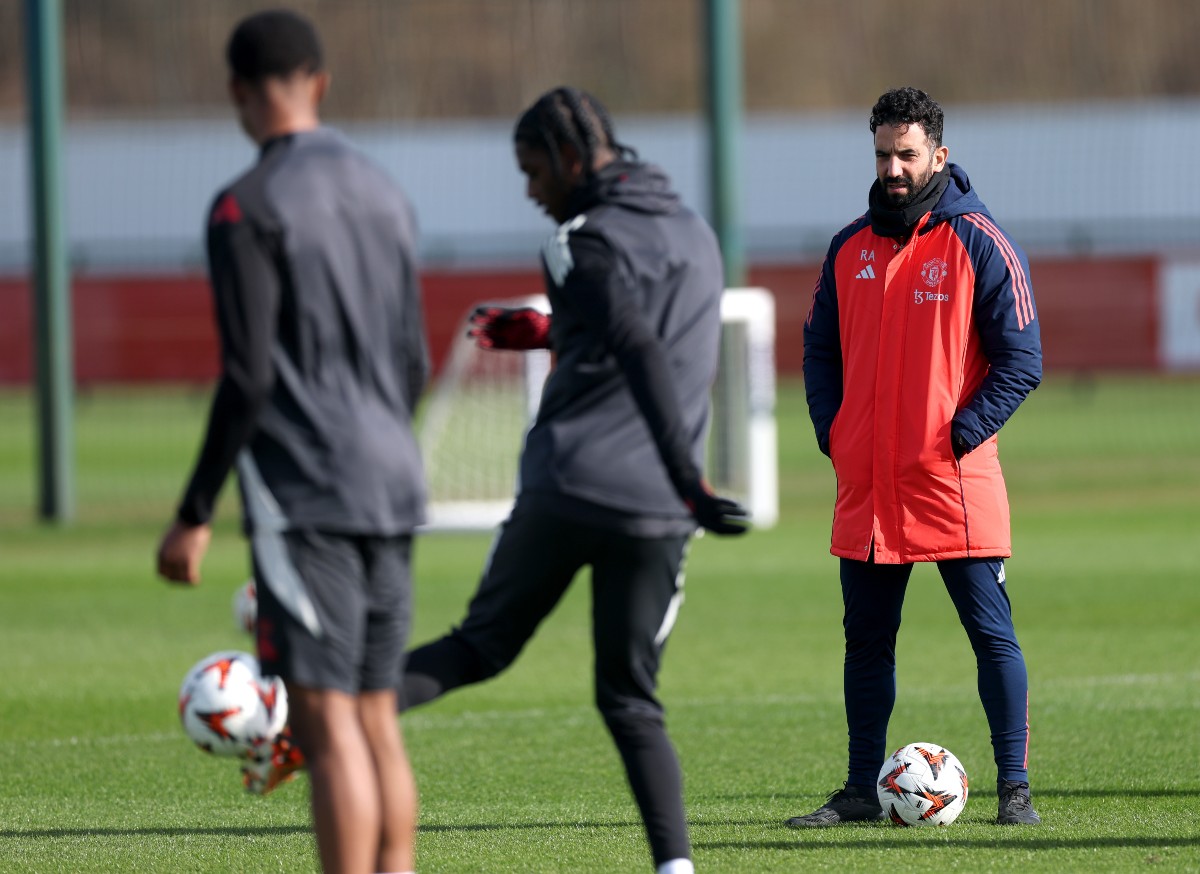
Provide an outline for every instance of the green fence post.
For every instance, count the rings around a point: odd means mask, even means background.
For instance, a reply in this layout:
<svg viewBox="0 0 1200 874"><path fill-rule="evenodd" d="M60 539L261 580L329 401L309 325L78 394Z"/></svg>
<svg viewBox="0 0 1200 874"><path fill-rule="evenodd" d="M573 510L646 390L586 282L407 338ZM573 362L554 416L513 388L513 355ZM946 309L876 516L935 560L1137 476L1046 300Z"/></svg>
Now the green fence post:
<svg viewBox="0 0 1200 874"><path fill-rule="evenodd" d="M39 515L43 520L66 523L74 517L73 410L73 367L69 268L66 248L61 141L63 110L62 27L61 0L25 0L25 14L28 100L30 116L30 138L32 221L32 266L35 322L35 368L39 462Z"/></svg>
<svg viewBox="0 0 1200 874"><path fill-rule="evenodd" d="M705 0L707 26L706 39L708 131L712 221L724 256L727 288L745 285L744 251L738 204L738 141L742 120L742 56L739 0Z"/></svg>

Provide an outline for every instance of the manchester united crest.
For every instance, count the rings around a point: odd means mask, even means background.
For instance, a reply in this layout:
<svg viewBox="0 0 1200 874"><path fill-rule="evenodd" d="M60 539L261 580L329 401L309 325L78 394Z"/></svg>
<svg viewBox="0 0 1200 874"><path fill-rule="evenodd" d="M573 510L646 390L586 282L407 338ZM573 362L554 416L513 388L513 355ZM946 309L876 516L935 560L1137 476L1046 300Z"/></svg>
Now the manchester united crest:
<svg viewBox="0 0 1200 874"><path fill-rule="evenodd" d="M921 269L921 276L924 282L930 287L936 287L945 279L948 267L947 262L939 258L933 258L926 262Z"/></svg>

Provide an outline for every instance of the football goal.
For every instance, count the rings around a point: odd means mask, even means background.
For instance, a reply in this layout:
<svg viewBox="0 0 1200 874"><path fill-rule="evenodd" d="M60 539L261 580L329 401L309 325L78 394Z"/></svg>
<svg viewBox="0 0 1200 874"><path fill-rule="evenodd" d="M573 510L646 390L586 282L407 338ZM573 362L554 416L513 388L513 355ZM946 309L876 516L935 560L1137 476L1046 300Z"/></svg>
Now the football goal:
<svg viewBox="0 0 1200 874"><path fill-rule="evenodd" d="M423 412L418 431L430 492L428 530L490 530L504 520L512 505L518 477L518 458L526 430L536 414L542 387L552 365L549 351L523 352L479 349L466 335L465 329L458 332ZM756 527L773 526L778 516L777 442L775 416L774 299L767 290L754 288L726 290L721 305L722 328L719 367L713 390L713 415L710 428L706 476L715 491L735 497L751 510ZM491 302L487 304L510 307L531 306L548 312L548 303L544 295Z"/></svg>

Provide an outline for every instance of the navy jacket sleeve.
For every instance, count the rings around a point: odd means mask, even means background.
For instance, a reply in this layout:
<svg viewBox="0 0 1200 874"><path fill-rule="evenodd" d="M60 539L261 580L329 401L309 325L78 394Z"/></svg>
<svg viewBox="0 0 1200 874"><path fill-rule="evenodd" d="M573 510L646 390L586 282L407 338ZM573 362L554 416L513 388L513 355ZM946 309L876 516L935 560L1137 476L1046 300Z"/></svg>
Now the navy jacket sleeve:
<svg viewBox="0 0 1200 874"><path fill-rule="evenodd" d="M614 252L605 239L585 231L570 234L569 249L573 264L563 280L561 297L578 315L587 328L614 357L648 426L670 479L678 494L685 498L700 486L702 475L691 457L691 445L678 397L671 379L668 361L659 338L647 320L634 292L625 280Z"/></svg>
<svg viewBox="0 0 1200 874"><path fill-rule="evenodd" d="M210 273L221 352L221 375L215 392L202 448L177 513L180 520L193 525L210 521L215 500L236 459L239 450L251 440L260 413L268 399L274 379L271 351L275 337L281 285L266 239L246 220L232 193L219 199L210 216L207 240Z"/></svg>
<svg viewBox="0 0 1200 874"><path fill-rule="evenodd" d="M953 418L952 433L967 451L977 447L1000 430L1021 403L1040 382L1042 373L1042 354L1039 328L1026 256L987 216L971 222L979 230L969 236L968 249L976 271L973 314L982 349L989 362L989 370L974 396Z"/></svg>
<svg viewBox="0 0 1200 874"><path fill-rule="evenodd" d="M831 246L823 264L814 292L811 308L804 325L803 336L804 345L803 368L807 401L819 448L826 456L830 455L829 438L831 426L843 400L843 368L837 297L833 266L837 249L836 244Z"/></svg>

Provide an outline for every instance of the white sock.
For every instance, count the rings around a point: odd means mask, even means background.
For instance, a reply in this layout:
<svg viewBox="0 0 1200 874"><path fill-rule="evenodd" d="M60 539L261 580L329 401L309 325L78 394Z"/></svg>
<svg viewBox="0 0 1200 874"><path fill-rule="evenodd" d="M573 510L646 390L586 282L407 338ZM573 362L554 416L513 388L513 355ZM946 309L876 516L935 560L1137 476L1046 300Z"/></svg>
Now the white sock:
<svg viewBox="0 0 1200 874"><path fill-rule="evenodd" d="M694 874L694 867L692 861L686 858L676 858L664 862L657 867L656 874Z"/></svg>

